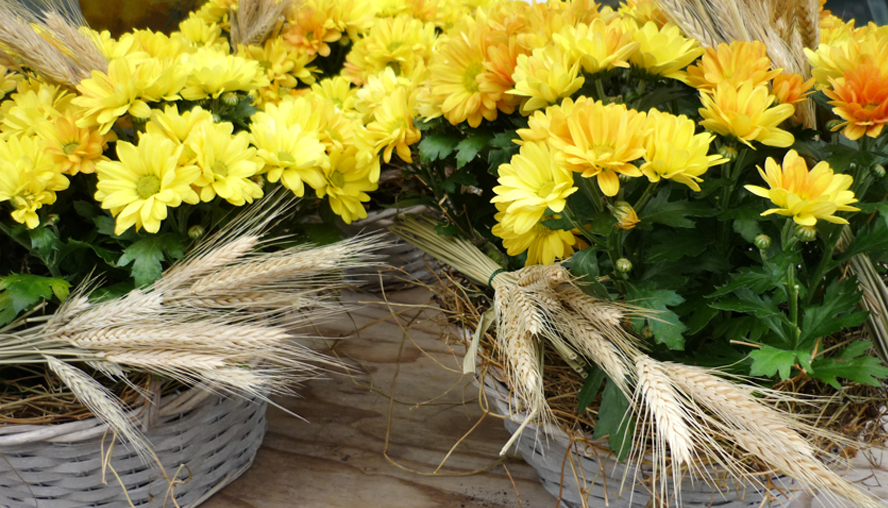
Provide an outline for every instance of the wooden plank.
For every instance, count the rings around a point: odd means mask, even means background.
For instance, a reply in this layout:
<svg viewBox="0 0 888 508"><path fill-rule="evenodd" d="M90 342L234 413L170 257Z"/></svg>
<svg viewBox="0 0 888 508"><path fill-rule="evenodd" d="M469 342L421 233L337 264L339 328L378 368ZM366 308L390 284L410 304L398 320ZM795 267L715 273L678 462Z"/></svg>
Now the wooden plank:
<svg viewBox="0 0 888 508"><path fill-rule="evenodd" d="M269 409L269 432L250 471L202 505L207 508L374 507L400 508L555 507L558 501L543 490L533 470L517 457L484 472L462 476L428 476L468 431L477 426L458 446L441 469L441 474L462 474L483 468L498 460L498 453L509 437L500 420L491 415L484 418L477 398L479 392L469 377L460 375L463 345L449 346L439 339L442 332L435 311L386 305L377 295L344 294L345 303L365 302L349 317L341 314L318 328L326 335L345 337L335 345L335 351L361 370L353 375L332 375L329 379L312 381L298 390L300 396L278 400L281 406L306 418L306 423L276 408ZM413 305L428 304L430 295L419 289L392 294L392 301ZM389 457L404 468L425 473L421 475L396 467L383 456L391 406ZM396 375L393 405L389 396ZM408 335L401 326L412 321ZM391 313L405 311L395 321Z"/></svg>

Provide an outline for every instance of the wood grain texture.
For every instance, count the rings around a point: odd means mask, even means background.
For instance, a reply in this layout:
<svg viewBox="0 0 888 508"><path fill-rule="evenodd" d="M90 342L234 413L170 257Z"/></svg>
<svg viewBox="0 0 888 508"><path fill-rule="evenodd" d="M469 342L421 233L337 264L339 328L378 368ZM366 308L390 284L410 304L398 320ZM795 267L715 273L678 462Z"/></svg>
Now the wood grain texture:
<svg viewBox="0 0 888 508"><path fill-rule="evenodd" d="M479 391L461 371L463 345L449 346L440 339L443 330L432 310L386 305L377 295L344 294L346 303L364 302L348 315L338 315L317 328L326 336L344 337L332 348L358 370L352 375L333 375L329 379L312 381L299 390L300 396L277 400L281 406L309 420L304 422L277 408L269 408L269 431L251 470L202 505L207 508L360 507L411 508L460 508L555 507L558 501L544 491L532 469L516 457L481 473L464 476L425 476L406 471L392 464L383 454L389 418L393 378L397 375L391 419L389 457L405 468L431 474L455 444L478 423L484 413L477 399ZM490 414L461 442L441 469L441 474L459 474L480 469L498 460L498 453L509 437L500 420ZM415 305L429 303L429 294L421 290L407 290L391 295L391 301ZM409 334L401 327L411 322ZM313 346L323 348L324 344L316 341ZM396 321L392 314L401 312Z"/></svg>

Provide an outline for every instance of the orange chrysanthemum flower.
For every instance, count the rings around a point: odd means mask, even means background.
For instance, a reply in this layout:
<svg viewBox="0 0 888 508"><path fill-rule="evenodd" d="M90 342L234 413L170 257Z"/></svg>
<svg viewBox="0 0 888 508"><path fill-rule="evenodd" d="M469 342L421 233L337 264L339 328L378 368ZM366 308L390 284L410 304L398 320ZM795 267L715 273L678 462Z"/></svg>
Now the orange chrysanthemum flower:
<svg viewBox="0 0 888 508"><path fill-rule="evenodd" d="M734 41L729 44L723 43L716 48L706 48L701 60L698 64L688 67L687 71L689 84L702 91L713 91L721 81L725 80L735 87L739 87L744 82L751 81L754 87L764 84L780 74L780 70L771 70L771 60L767 57L767 47L761 42Z"/></svg>
<svg viewBox="0 0 888 508"><path fill-rule="evenodd" d="M781 104L796 104L805 100L808 96L814 92L812 88L815 82L815 78L804 81L801 75L794 73L776 75L772 82L772 93L776 98L776 103Z"/></svg>
<svg viewBox="0 0 888 508"><path fill-rule="evenodd" d="M879 136L888 120L888 74L884 73L868 58L855 69L846 71L843 78L835 79L829 78L834 90L825 89L824 93L831 99L830 104L834 107L832 111L845 121L833 130L844 127L843 134L851 140L856 140L865 135L874 138Z"/></svg>
<svg viewBox="0 0 888 508"><path fill-rule="evenodd" d="M703 119L700 123L704 128L723 136L733 136L750 147L753 139L769 146L788 147L795 141L792 134L778 127L784 120L792 116L795 110L794 106L790 104L774 105L775 98L764 85L754 87L751 82L745 82L738 89L726 81L719 84L713 94L701 94L702 107L698 110Z"/></svg>
<svg viewBox="0 0 888 508"><path fill-rule="evenodd" d="M318 9L311 5L302 5L296 12L294 17L289 21L289 25L282 34L285 39L299 50L309 55L319 55L325 57L330 55L331 49L328 43L337 42L342 36L342 30L337 29L331 22L331 13Z"/></svg>

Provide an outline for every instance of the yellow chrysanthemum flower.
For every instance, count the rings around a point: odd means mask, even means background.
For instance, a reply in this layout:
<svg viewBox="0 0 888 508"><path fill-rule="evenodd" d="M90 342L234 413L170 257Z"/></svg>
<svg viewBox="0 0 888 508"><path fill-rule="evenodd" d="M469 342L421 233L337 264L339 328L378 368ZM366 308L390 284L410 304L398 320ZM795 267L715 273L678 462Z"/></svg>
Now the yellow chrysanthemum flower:
<svg viewBox="0 0 888 508"><path fill-rule="evenodd" d="M300 5L290 17L287 25L281 35L296 49L301 53L309 55L319 55L323 57L329 56L331 51L329 44L338 41L342 37L343 27L337 27L333 19L335 7L329 0L308 0Z"/></svg>
<svg viewBox="0 0 888 508"><path fill-rule="evenodd" d="M589 25L566 26L558 33L553 35L553 41L564 49L570 52L574 61L579 61L583 71L590 75L617 67L624 68L629 68L628 57L637 50L639 46L638 42L633 41L631 32L627 31L619 19L606 23L598 17Z"/></svg>
<svg viewBox="0 0 888 508"><path fill-rule="evenodd" d="M197 16L193 16L181 22L178 27L180 31L172 33L171 38L178 41L180 40L195 48L206 47L210 47L222 41L222 29L215 23L209 22Z"/></svg>
<svg viewBox="0 0 888 508"><path fill-rule="evenodd" d="M200 170L194 165L180 166L178 162L183 147L165 137L148 134L142 134L137 145L118 141L116 150L119 161L101 161L95 166L98 177L96 199L102 202L102 209L109 209L116 218L115 234L119 235L134 225L137 231L143 228L150 233L157 233L169 207L179 207L181 203L196 204L200 199L191 186L200 175Z"/></svg>
<svg viewBox="0 0 888 508"><path fill-rule="evenodd" d="M518 145L528 142L547 142L551 139L555 140L554 146L560 146L564 143L569 141L571 137L567 120L574 107L574 100L567 98L557 105L550 106L544 111L535 111L528 119L528 128L518 129L517 133L520 138L513 141Z"/></svg>
<svg viewBox="0 0 888 508"><path fill-rule="evenodd" d="M203 123L188 136L187 145L196 155L195 162L201 172L200 176L193 184L199 188L201 201L208 202L212 200L218 195L235 206L241 206L263 196L263 190L251 178L260 172L265 163L257 156L256 149L249 146L249 134L242 131L233 136L233 125L228 122L214 123Z"/></svg>
<svg viewBox="0 0 888 508"><path fill-rule="evenodd" d="M35 126L42 121L47 120L51 121L75 110L71 103L75 95L67 92L59 86L44 83L33 79L18 82L17 91L0 104L0 115L2 119L0 123L0 136L25 135L33 135Z"/></svg>
<svg viewBox="0 0 888 508"><path fill-rule="evenodd" d="M686 185L695 191L701 190L697 182L703 181L700 177L712 166L722 164L729 161L719 155L707 155L711 143L715 136L708 133L695 134L696 123L684 115L676 116L653 109L648 114L648 123L651 128L646 141L645 163L641 165L640 170L652 183L664 178Z"/></svg>
<svg viewBox="0 0 888 508"><path fill-rule="evenodd" d="M183 44L178 40L173 39L169 36L161 32L155 32L149 29L137 30L130 33L134 41L133 48L129 51L141 51L146 53L153 58L174 60L183 52Z"/></svg>
<svg viewBox="0 0 888 508"><path fill-rule="evenodd" d="M433 46L436 38L435 27L429 23L423 23L406 15L396 17L381 19L371 28L367 36L358 40L348 55L342 74L357 86L364 84L369 76L381 72L387 68L392 68L396 74L410 76L418 66L427 64L431 58Z"/></svg>
<svg viewBox="0 0 888 508"><path fill-rule="evenodd" d="M498 172L498 185L492 189L497 195L490 201L494 203L509 203L501 223L518 234L526 233L538 222L547 209L560 213L566 205L566 198L578 190L573 185L573 175L556 162L555 153L545 143L526 143L520 149L519 153L512 157L511 162L500 165Z"/></svg>
<svg viewBox="0 0 888 508"><path fill-rule="evenodd" d="M412 163L410 146L419 142L421 136L418 128L414 125L412 113L405 88L398 88L389 96L384 99L382 103L374 112L374 120L366 126L368 138L374 146L374 153L382 152L384 161L388 164L391 160L392 153L395 149L399 157L405 162Z"/></svg>
<svg viewBox="0 0 888 508"><path fill-rule="evenodd" d="M466 31L460 31L443 40L436 49L430 65L431 77L429 85L433 100L440 104L440 108L446 119L454 125L467 121L471 127L477 127L483 118L491 121L497 118L497 104L506 90L498 91L482 90L479 76L485 72L484 59L486 49L482 29L472 23Z"/></svg>
<svg viewBox="0 0 888 508"><path fill-rule="evenodd" d="M574 253L574 247L577 243L576 237L569 231L561 230L553 230L547 227L540 221L535 224L524 233L517 233L500 222L494 225L491 231L495 236L503 239L503 244L509 256L516 256L527 251L526 266L538 264L548 265L554 263L556 259L568 257ZM501 212L495 215L496 220L501 221L505 214ZM554 218L557 216L544 216L540 219Z"/></svg>
<svg viewBox="0 0 888 508"><path fill-rule="evenodd" d="M302 53L287 44L280 38L266 40L263 46L239 46L239 54L244 57L259 62L267 79L270 83L289 88L296 88L300 81L306 84L311 84L315 82L315 73L319 72L317 68L307 66L314 60L313 56Z"/></svg>
<svg viewBox="0 0 888 508"><path fill-rule="evenodd" d="M698 110L703 119L700 123L704 128L723 136L733 136L748 146L752 147L751 141L755 140L769 146L788 147L794 142L793 134L777 127L785 120L792 116L795 110L794 106L790 104L773 105L776 99L764 84L754 88L751 82L747 82L736 88L727 82L721 82L717 87L714 94L701 94L703 107Z"/></svg>
<svg viewBox="0 0 888 508"><path fill-rule="evenodd" d="M16 71L8 69L8 68L0 64L0 99L4 95L16 89L19 82L24 79L24 75Z"/></svg>
<svg viewBox="0 0 888 508"><path fill-rule="evenodd" d="M133 78L133 70L124 58L113 60L109 63L107 74L97 71L92 71L92 77L81 81L77 88L80 93L78 97L72 99L72 103L85 109L84 115L78 122L78 127L87 127L98 126L101 134L107 133L118 118L128 113L137 118L148 118L152 112L145 101L140 98L141 92Z"/></svg>
<svg viewBox="0 0 888 508"><path fill-rule="evenodd" d="M631 63L640 68L645 69L648 73L687 82L687 73L683 70L704 52L698 41L684 37L678 27L669 23L660 28L653 21L649 21L639 28L633 31L633 40L639 43L639 48L630 57ZM635 25L634 21L626 20L626 27L631 30Z"/></svg>
<svg viewBox="0 0 888 508"><path fill-rule="evenodd" d="M208 23L215 23L223 30L230 31L230 20L229 18L231 10L238 4L238 0L208 0L197 10L192 13L190 17L198 17Z"/></svg>
<svg viewBox="0 0 888 508"><path fill-rule="evenodd" d="M347 113L355 111L355 106L358 99L358 89L352 87L350 81L341 75L319 81L311 86L312 93L318 96L330 101L341 111Z"/></svg>
<svg viewBox="0 0 888 508"><path fill-rule="evenodd" d="M513 78L515 82L515 88L508 93L526 98L521 105L521 112L526 115L535 110L557 103L560 99L570 96L582 87L586 79L580 75L580 62L572 57L571 53L555 43L541 48L534 49L531 56L519 55Z"/></svg>
<svg viewBox="0 0 888 508"><path fill-rule="evenodd" d="M180 93L185 100L197 100L209 97L216 98L224 92L229 91L252 91L270 84L258 62L241 57L220 52L213 49L201 48L197 52L182 56L182 62L187 70L187 83Z"/></svg>
<svg viewBox="0 0 888 508"><path fill-rule="evenodd" d="M379 73L369 76L366 84L361 87L356 91L354 107L361 115L365 123L372 121L374 111L381 105L385 98L393 93L396 89L400 88L409 89L413 84L409 79L396 75L392 69L388 68Z"/></svg>
<svg viewBox="0 0 888 508"><path fill-rule="evenodd" d="M181 64L181 59L164 58L148 58L133 63L134 74L132 78L139 93L139 98L147 102L175 101L180 99L179 93L185 85L188 78L189 67Z"/></svg>
<svg viewBox="0 0 888 508"><path fill-rule="evenodd" d="M72 114L68 114L50 121L44 120L38 123L35 127L36 134L44 141L46 152L51 155L61 172L72 176L79 173L90 174L95 172L95 163L101 161L109 159L103 155L109 141L116 140L116 135L112 132L102 135L94 128L83 128L76 125L77 118Z"/></svg>
<svg viewBox="0 0 888 508"><path fill-rule="evenodd" d="M641 172L632 162L642 157L645 152L644 142L649 128L645 113L629 109L620 104L605 104L582 97L576 101L567 120L566 134L570 137L554 136L550 138L550 143L560 150L568 168L582 174L584 178L596 177L600 189L606 196L615 196L619 191L620 184L618 174L634 177L642 176Z"/></svg>
<svg viewBox="0 0 888 508"><path fill-rule="evenodd" d="M42 206L56 202L56 192L69 188L69 180L62 174L50 155L45 151L42 142L34 136L12 136L0 141L0 203L9 200L13 208L11 215L16 222L25 224L30 230L38 227L40 222L37 212Z"/></svg>
<svg viewBox="0 0 888 508"><path fill-rule="evenodd" d="M819 218L837 224L848 224L847 220L833 215L840 211L860 211L850 205L858 201L850 189L854 179L849 175L835 174L826 161L819 162L809 172L804 158L800 157L795 150L790 150L784 157L782 168L772 157L766 160L765 171L758 167L759 173L771 189L766 189L760 186L746 185L746 189L756 195L770 199L777 207L765 211L762 215L769 215L774 213L785 216L792 216L796 223L803 226L814 226Z"/></svg>
<svg viewBox="0 0 888 508"><path fill-rule="evenodd" d="M377 185L368 178L367 172L361 168L357 148L351 147L346 150L335 149L329 153L329 165L324 168L325 185L318 189L318 196L327 198L333 212L340 216L346 224L367 217L367 212L362 203L370 201L370 197L367 193L376 189Z"/></svg>
<svg viewBox="0 0 888 508"><path fill-rule="evenodd" d="M738 87L745 82L750 81L754 86L765 85L770 80L780 74L780 69L771 70L771 61L767 54L767 47L761 42L734 41L729 44L723 43L716 48L706 48L699 63L687 68L687 83L702 91L713 91L721 81L728 81L733 87Z"/></svg>
<svg viewBox="0 0 888 508"><path fill-rule="evenodd" d="M658 9L656 2L652 0L626 0L620 7L618 11L621 16L631 18L640 26L652 21L659 27L663 26L669 21L664 13Z"/></svg>
<svg viewBox="0 0 888 508"><path fill-rule="evenodd" d="M888 71L888 30L867 29L854 34L852 38L829 45L821 44L816 52L806 48L805 52L812 69L812 75L816 78L818 89L830 87L830 79L840 79L848 70L855 69L865 60L871 61L884 70Z"/></svg>
<svg viewBox="0 0 888 508"><path fill-rule="evenodd" d="M305 98L285 100L278 106L269 105L267 110L253 115L251 127L251 142L258 150L258 155L265 163L264 171L270 183L279 181L298 196L304 196L304 183L308 183L314 190L324 186L323 168L330 164L323 144L319 138L319 116L312 111L313 105Z"/></svg>
<svg viewBox="0 0 888 508"><path fill-rule="evenodd" d="M838 17L829 14L821 17L821 21L820 44L830 46L849 40L853 35L855 28L855 20L850 20L847 22Z"/></svg>

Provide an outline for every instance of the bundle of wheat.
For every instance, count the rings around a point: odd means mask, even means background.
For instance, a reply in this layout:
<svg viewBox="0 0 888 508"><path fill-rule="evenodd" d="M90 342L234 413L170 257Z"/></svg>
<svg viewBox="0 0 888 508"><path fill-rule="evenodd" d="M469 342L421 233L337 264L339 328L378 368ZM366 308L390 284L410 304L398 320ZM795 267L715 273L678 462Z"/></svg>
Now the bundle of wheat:
<svg viewBox="0 0 888 508"><path fill-rule="evenodd" d="M545 424L554 421L543 387L542 349L551 349L576 370L582 370L585 361L595 364L630 397L632 412L638 419L629 461L649 461L656 485L654 503L667 506L673 498L680 502L681 477L687 471L702 479L712 479L712 467L720 468L738 480L754 476L746 455L818 492L836 505L881 506L881 502L857 489L824 464L823 458L838 464L842 461L810 443L810 437L820 437L836 445L852 445L851 439L809 423L776 407L790 403L819 404L821 400L755 386L717 370L656 360L644 352L643 342L623 327L626 318L647 311L626 304L599 300L587 295L562 265L534 266L507 273L472 244L459 238L437 236L432 220L407 217L392 228L394 232L480 284L488 284L495 290L494 305L498 352L504 363L508 383L519 410L527 415L518 431L504 448L503 454L530 422ZM474 370L474 354L468 354L467 370Z"/></svg>

